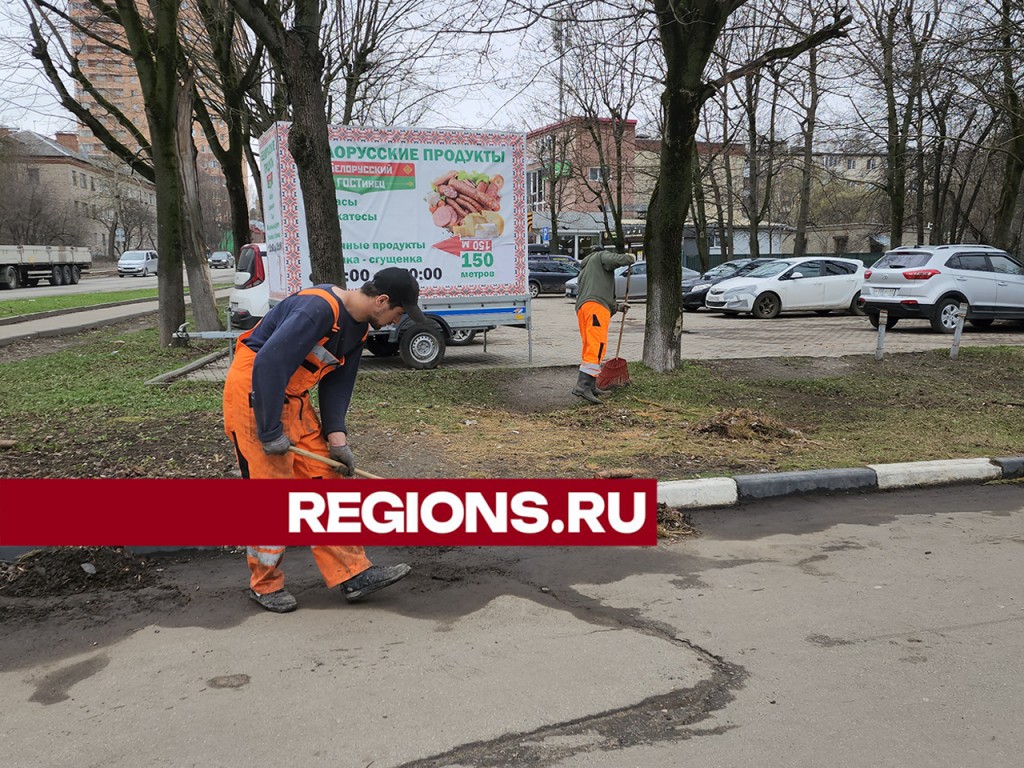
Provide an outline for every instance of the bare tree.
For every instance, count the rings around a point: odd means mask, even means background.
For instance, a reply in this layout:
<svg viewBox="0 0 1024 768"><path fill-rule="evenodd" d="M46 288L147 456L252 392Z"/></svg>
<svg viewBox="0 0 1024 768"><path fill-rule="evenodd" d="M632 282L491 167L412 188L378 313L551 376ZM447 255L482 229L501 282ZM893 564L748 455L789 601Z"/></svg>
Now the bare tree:
<svg viewBox="0 0 1024 768"><path fill-rule="evenodd" d="M190 98L182 83L183 58L178 35L179 3L175 0L153 0L145 17L132 0L88 0L92 14L74 14L46 0L22 0L31 20L32 53L40 62L63 107L89 128L105 147L143 177L155 183L157 191L158 247L163 265L158 278L160 298L158 318L161 345L174 343L172 334L185 320L184 288L182 277L182 263L189 273L193 316L201 330L220 326L204 255L186 246L183 206L183 174L179 153L177 117L181 100ZM146 108L146 133L103 94L102 90L87 77L80 64L78 49L72 49L63 37L65 29L133 62ZM90 101L77 98L66 88L65 77L73 80ZM121 130L131 141L118 138Z"/></svg>
<svg viewBox="0 0 1024 768"><path fill-rule="evenodd" d="M811 32L794 31L788 44L766 50L722 76L710 81L705 74L716 43L731 15L744 4L744 0L651 0L665 63L665 79L662 97L664 133L662 142L659 181L650 205L645 240L649 277L648 313L644 349L644 363L658 371L674 369L679 363L682 322L680 289L681 277L680 251L686 213L689 209L692 190L694 147L702 106L717 90L773 61L791 60L825 41L843 35L852 18L837 5L831 22Z"/></svg>

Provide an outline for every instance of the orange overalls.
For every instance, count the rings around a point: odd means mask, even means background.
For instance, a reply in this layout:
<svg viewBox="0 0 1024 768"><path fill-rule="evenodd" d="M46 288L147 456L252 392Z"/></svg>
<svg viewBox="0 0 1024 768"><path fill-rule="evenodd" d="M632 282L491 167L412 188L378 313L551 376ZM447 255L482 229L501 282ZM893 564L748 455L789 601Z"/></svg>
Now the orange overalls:
<svg viewBox="0 0 1024 768"><path fill-rule="evenodd" d="M253 366L256 355L244 342L251 334L251 329L238 337L234 359L226 378L223 401L226 434L233 441L243 478L256 479L322 479L328 471L324 464L291 452L281 455L267 455L258 436L256 422L251 403ZM344 364L323 347L339 329L339 300L337 296L321 289L307 289L299 294L320 296L331 305L334 317L331 335L321 339L288 381L281 419L285 434L295 446L328 458L329 451L319 418L312 405L309 392L325 374ZM328 588L338 585L370 567L371 563L362 546L312 546L312 554ZM283 589L284 575L280 568L286 547L282 546L247 546L246 553L251 573L250 586L257 593L266 594Z"/></svg>
<svg viewBox="0 0 1024 768"><path fill-rule="evenodd" d="M582 348L581 363L579 370L591 376L597 376L601 371L601 364L607 350L609 326L611 315L610 310L598 301L585 301L577 312L580 334L582 341Z"/></svg>

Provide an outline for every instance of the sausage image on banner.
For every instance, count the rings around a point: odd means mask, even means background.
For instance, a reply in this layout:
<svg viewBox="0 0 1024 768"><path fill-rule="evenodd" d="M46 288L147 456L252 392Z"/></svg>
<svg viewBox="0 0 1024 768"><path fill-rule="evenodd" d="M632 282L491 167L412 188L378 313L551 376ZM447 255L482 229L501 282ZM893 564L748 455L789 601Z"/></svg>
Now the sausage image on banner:
<svg viewBox="0 0 1024 768"><path fill-rule="evenodd" d="M501 206L500 195L505 180L499 173L492 176L480 172L451 170L434 179L431 192L425 197L434 224L457 236L466 237L482 236L497 237L504 232L504 219L498 212Z"/></svg>

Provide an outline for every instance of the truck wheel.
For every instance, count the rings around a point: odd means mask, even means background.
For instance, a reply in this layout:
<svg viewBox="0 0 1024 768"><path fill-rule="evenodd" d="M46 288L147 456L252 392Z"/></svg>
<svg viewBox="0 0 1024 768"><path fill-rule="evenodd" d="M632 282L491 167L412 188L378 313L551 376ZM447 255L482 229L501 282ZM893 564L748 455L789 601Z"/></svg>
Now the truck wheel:
<svg viewBox="0 0 1024 768"><path fill-rule="evenodd" d="M64 265L62 268L63 279L64 285L69 285L73 284L73 277L72 270L70 265Z"/></svg>
<svg viewBox="0 0 1024 768"><path fill-rule="evenodd" d="M444 334L436 325L432 324L415 324L403 333L400 339L400 352L402 359L408 366L418 369L431 369L436 367L443 358L445 350Z"/></svg>
<svg viewBox="0 0 1024 768"><path fill-rule="evenodd" d="M391 341L382 336L371 336L367 338L366 347L374 356L381 357L390 357L398 354L400 345L398 341Z"/></svg>
<svg viewBox="0 0 1024 768"><path fill-rule="evenodd" d="M54 266L51 270L49 281L52 286L61 286L63 283L63 269L59 266Z"/></svg>
<svg viewBox="0 0 1024 768"><path fill-rule="evenodd" d="M17 269L12 266L8 266L4 271L4 281L9 289L13 290L17 288L19 284L19 274Z"/></svg>
<svg viewBox="0 0 1024 768"><path fill-rule="evenodd" d="M34 287L38 286L39 282L39 278L28 278L25 282L26 287Z"/></svg>
<svg viewBox="0 0 1024 768"><path fill-rule="evenodd" d="M76 265L71 265L71 284L78 284L80 280L81 274L80 268Z"/></svg>

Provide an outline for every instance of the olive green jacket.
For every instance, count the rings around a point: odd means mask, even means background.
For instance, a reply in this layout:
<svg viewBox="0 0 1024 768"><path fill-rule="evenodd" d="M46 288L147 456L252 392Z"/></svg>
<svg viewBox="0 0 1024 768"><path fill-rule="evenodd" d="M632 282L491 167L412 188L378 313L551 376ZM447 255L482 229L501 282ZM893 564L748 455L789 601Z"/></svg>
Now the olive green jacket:
<svg viewBox="0 0 1024 768"><path fill-rule="evenodd" d="M577 279L577 300L575 306L577 312L586 301L595 301L605 306L613 314L616 309L614 271L619 267L631 264L635 261L635 255L602 250L592 252L581 261L582 268Z"/></svg>

